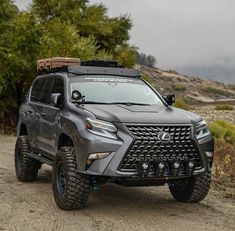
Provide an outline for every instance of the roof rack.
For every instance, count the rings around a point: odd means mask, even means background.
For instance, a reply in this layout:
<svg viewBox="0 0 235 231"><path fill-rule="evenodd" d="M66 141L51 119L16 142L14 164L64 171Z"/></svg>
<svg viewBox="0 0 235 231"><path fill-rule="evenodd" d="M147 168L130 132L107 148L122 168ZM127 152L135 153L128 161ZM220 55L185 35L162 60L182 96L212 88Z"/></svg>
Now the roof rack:
<svg viewBox="0 0 235 231"><path fill-rule="evenodd" d="M88 60L90 61L85 61L81 62L81 66L89 66L104 67L122 68L123 68L125 67L121 65L117 62L115 61L111 61L95 60Z"/></svg>
<svg viewBox="0 0 235 231"><path fill-rule="evenodd" d="M55 58L44 59L40 60L37 61L37 69L39 74L46 74L51 73L64 72L77 75L104 75L117 76L128 77L139 78L141 77L139 71L138 71L134 69L125 68L114 61L107 61L93 60L81 62L80 59L74 58L53 57Z"/></svg>

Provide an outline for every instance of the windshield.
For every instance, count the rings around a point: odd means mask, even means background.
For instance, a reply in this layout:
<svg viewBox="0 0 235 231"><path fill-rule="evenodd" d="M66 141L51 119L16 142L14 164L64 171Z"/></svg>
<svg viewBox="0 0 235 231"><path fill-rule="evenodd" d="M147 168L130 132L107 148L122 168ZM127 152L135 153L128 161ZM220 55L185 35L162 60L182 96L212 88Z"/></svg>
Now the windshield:
<svg viewBox="0 0 235 231"><path fill-rule="evenodd" d="M156 104L161 105L163 104L161 100L157 94L145 83L140 79L128 78L124 77L106 76L85 76L81 77L75 78L70 78L71 82L70 85L71 95L73 90L78 90L84 97L84 103L102 103L106 104L118 103L122 103L155 105Z"/></svg>

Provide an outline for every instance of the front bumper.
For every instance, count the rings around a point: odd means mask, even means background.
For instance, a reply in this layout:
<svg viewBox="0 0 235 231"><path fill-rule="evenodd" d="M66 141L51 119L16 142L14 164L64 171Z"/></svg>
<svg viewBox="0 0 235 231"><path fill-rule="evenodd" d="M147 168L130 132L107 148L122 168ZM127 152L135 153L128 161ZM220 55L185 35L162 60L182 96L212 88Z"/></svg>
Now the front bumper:
<svg viewBox="0 0 235 231"><path fill-rule="evenodd" d="M126 126L122 124L114 124L118 129L118 140L114 140L94 135L85 130L77 137L77 144L79 148L77 150L77 161L78 171L86 174L99 176L118 177L123 177L127 178L134 177L139 177L139 173L136 171L126 171L120 170L120 166L122 162L129 150L132 146L135 140L135 138L132 133L128 130ZM209 136L199 141L197 141L194 135L194 127L192 126L190 139L192 139L196 146L198 150L200 157L201 164L200 168L194 169L193 175L197 175L206 172L211 171L211 159L207 157L206 152L214 152L214 142L213 137ZM91 165L87 165L87 161L89 154L96 153L98 152L110 152L109 156L103 159L95 160ZM179 178L178 176L173 177L163 176L158 178L164 179Z"/></svg>

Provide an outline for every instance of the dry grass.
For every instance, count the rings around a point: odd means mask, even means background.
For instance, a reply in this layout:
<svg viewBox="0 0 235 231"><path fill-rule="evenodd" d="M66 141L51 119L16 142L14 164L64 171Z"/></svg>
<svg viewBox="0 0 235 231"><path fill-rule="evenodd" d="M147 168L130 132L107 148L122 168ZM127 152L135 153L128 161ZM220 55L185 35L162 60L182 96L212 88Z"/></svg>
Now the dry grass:
<svg viewBox="0 0 235 231"><path fill-rule="evenodd" d="M223 89L213 87L209 86L205 86L201 88L202 91L206 93L215 95L220 96L220 95L228 97L230 97L234 94L231 94L230 92Z"/></svg>
<svg viewBox="0 0 235 231"><path fill-rule="evenodd" d="M227 186L228 187L235 187L235 146L224 141L220 141L216 140L216 146L214 160L214 164L213 177L215 185L219 187Z"/></svg>
<svg viewBox="0 0 235 231"><path fill-rule="evenodd" d="M232 105L228 104L220 104L216 106L215 109L216 110L230 110L228 111L234 110L234 107Z"/></svg>

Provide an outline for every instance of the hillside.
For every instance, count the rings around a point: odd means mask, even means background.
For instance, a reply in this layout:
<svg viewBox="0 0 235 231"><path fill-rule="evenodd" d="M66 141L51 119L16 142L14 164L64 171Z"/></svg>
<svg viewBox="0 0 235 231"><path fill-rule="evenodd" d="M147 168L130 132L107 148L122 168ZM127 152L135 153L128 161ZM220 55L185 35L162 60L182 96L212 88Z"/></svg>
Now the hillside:
<svg viewBox="0 0 235 231"><path fill-rule="evenodd" d="M185 98L191 103L205 103L228 102L235 102L235 85L230 85L214 81L190 76L182 75L174 71L166 71L156 68L152 68L144 66L137 65L136 67L142 74L143 78L151 84L163 95L174 93L176 96L180 96Z"/></svg>
<svg viewBox="0 0 235 231"><path fill-rule="evenodd" d="M200 78L209 79L216 81L222 82L230 84L235 84L235 68L233 65L229 66L217 65L213 65L215 66L187 66L177 67L177 69L178 71L187 75L198 76L200 76Z"/></svg>

